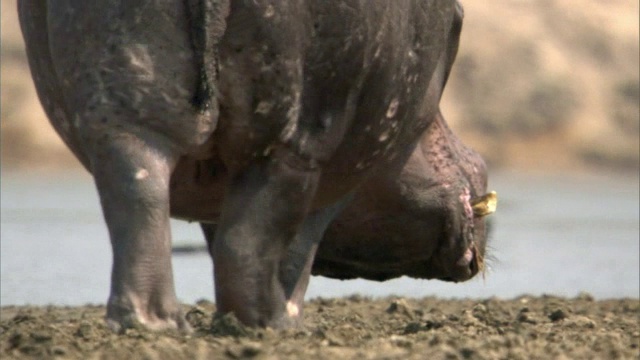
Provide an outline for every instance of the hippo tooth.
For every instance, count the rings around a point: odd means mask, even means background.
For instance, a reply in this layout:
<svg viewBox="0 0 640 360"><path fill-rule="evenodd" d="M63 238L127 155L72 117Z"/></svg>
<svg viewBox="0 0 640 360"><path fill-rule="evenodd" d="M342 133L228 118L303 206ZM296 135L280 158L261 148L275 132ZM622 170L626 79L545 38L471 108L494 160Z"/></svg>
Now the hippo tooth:
<svg viewBox="0 0 640 360"><path fill-rule="evenodd" d="M497 207L497 194L494 190L484 195L474 199L471 201L473 210L475 216L480 217L486 216L491 214L495 212Z"/></svg>

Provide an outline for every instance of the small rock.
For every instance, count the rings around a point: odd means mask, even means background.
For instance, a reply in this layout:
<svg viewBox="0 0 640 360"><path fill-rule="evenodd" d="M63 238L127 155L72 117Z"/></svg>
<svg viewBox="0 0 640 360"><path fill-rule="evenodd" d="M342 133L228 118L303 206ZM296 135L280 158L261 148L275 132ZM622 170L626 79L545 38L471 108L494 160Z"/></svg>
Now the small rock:
<svg viewBox="0 0 640 360"><path fill-rule="evenodd" d="M417 333L422 330L422 326L417 322L411 322L407 324L404 329L403 334L407 335L408 334L413 334Z"/></svg>
<svg viewBox="0 0 640 360"><path fill-rule="evenodd" d="M86 322L82 322L78 327L78 328L75 333L75 336L80 337L84 339L88 339L91 337L92 329L91 325L90 324Z"/></svg>
<svg viewBox="0 0 640 360"><path fill-rule="evenodd" d="M326 340L329 346L336 346L338 347L345 346L345 342L342 340L332 335L327 335L326 338Z"/></svg>
<svg viewBox="0 0 640 360"><path fill-rule="evenodd" d="M477 319L486 322L488 317L488 311L485 305L481 304L477 304L473 307L472 312L473 316Z"/></svg>
<svg viewBox="0 0 640 360"><path fill-rule="evenodd" d="M464 310L461 317L461 324L468 327L471 326L475 326L483 324L474 316L474 314L469 310Z"/></svg>
<svg viewBox="0 0 640 360"><path fill-rule="evenodd" d="M564 310L560 309L557 309L553 311L548 316L551 321L556 322L567 318L569 316L568 315Z"/></svg>
<svg viewBox="0 0 640 360"><path fill-rule="evenodd" d="M438 329L442 327L443 327L443 322L433 319L428 319L425 322L425 326L423 327L427 330Z"/></svg>
<svg viewBox="0 0 640 360"><path fill-rule="evenodd" d="M472 358L475 353L475 350L465 347L460 350L460 353L464 359L468 359Z"/></svg>
<svg viewBox="0 0 640 360"><path fill-rule="evenodd" d="M393 301L387 309L386 312L390 314L400 314L406 316L411 319L415 318L414 317L414 312L412 308L408 305L405 299L398 299Z"/></svg>
<svg viewBox="0 0 640 360"><path fill-rule="evenodd" d="M10 348L17 348L25 342L25 337L20 333L13 333L9 338L9 342Z"/></svg>
<svg viewBox="0 0 640 360"><path fill-rule="evenodd" d="M590 294L586 292L580 292L575 299L580 300L592 302L594 301L594 297Z"/></svg>
<svg viewBox="0 0 640 360"><path fill-rule="evenodd" d="M517 321L525 323L536 324L538 323L537 319L531 313L530 315L529 308L525 307L520 310L520 311L517 317Z"/></svg>
<svg viewBox="0 0 640 360"><path fill-rule="evenodd" d="M195 328L201 327L205 327L210 326L209 319L210 319L206 314L203 308L199 306L194 306L185 314L185 318L190 325Z"/></svg>
<svg viewBox="0 0 640 360"><path fill-rule="evenodd" d="M222 314L215 314L211 326L211 331L214 335L223 336L242 337L246 337L252 335L253 333L252 329L249 328L243 324L231 313L220 315Z"/></svg>
<svg viewBox="0 0 640 360"><path fill-rule="evenodd" d="M389 340L390 340L392 344L399 347L409 349L413 346L413 342L409 339L404 336L394 335L392 335Z"/></svg>
<svg viewBox="0 0 640 360"><path fill-rule="evenodd" d="M571 327L581 328L592 329L596 327L596 323L592 320L589 318L585 316L573 316L573 317L566 319L563 323L563 325Z"/></svg>
<svg viewBox="0 0 640 360"><path fill-rule="evenodd" d="M51 350L53 354L59 356L67 354L67 351L65 347L61 346L53 346Z"/></svg>
<svg viewBox="0 0 640 360"><path fill-rule="evenodd" d="M262 351L262 347L260 343L254 342L246 342L248 343L243 344L242 351L242 355L245 357L253 357L261 353Z"/></svg>
<svg viewBox="0 0 640 360"><path fill-rule="evenodd" d="M51 340L52 339L52 335L48 333L37 331L35 332L33 332L29 335L37 342L46 342Z"/></svg>

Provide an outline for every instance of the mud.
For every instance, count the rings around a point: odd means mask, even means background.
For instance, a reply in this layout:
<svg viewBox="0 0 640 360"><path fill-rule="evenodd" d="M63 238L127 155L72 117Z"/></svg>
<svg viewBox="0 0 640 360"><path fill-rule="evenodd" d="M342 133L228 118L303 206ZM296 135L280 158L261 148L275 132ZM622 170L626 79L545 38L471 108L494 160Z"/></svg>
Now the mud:
<svg viewBox="0 0 640 360"><path fill-rule="evenodd" d="M241 326L233 316L215 316L215 304L203 300L194 306L184 305L188 320L195 330L188 335L173 331L153 332L142 329L130 329L122 334L112 333L103 322L104 306L62 307L9 306L1 308L0 325L0 359L11 359L309 359L622 359L637 359L640 355L640 299L595 300L586 294L571 299L550 296L536 297L525 296L509 300L492 299L480 300L449 300L438 298L410 299L396 298L374 299L357 296L334 299L318 299L308 302L305 311L305 328L293 330L251 329Z"/></svg>

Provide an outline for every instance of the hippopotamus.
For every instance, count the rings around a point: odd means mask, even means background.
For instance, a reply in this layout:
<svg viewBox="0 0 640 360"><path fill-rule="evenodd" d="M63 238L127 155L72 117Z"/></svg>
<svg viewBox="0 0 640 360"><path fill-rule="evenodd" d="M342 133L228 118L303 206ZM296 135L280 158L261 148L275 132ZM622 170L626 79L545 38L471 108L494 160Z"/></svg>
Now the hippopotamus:
<svg viewBox="0 0 640 360"><path fill-rule="evenodd" d="M487 193L487 169L481 157L459 141L446 125L438 104L457 51L462 20L462 7L454 0L304 0L290 1L268 0L56 0L18 0L19 16L32 76L41 102L56 132L94 179L112 245L113 265L105 320L116 332L139 324L152 329L189 329L176 297L172 275L170 217L201 223L213 264L217 312L234 314L245 325L278 328L301 325L304 297L311 273L336 278L361 278L381 280L402 276L464 282L482 269L487 235L483 216L495 210L495 193Z"/></svg>

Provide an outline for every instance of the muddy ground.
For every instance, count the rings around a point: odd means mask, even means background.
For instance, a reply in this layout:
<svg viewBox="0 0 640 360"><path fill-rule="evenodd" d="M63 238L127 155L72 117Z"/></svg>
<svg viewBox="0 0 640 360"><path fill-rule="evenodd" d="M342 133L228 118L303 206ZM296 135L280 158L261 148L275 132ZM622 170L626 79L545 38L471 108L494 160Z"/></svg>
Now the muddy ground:
<svg viewBox="0 0 640 360"><path fill-rule="evenodd" d="M193 306L185 305L188 320L196 331L189 335L172 332L155 333L140 329L131 329L122 334L113 334L105 325L103 318L105 311L104 306L63 307L38 307L12 306L2 307L0 326L0 358L126 359L426 359L638 359L640 355L640 299L596 300L585 294L571 299L548 296L538 297L525 296L510 300L489 299L483 300L447 300L438 298L408 299L397 298L373 299L356 296L336 299L317 299L307 303L304 329L282 331L249 329L239 325L234 317L214 317L215 307L211 302L202 301Z"/></svg>

